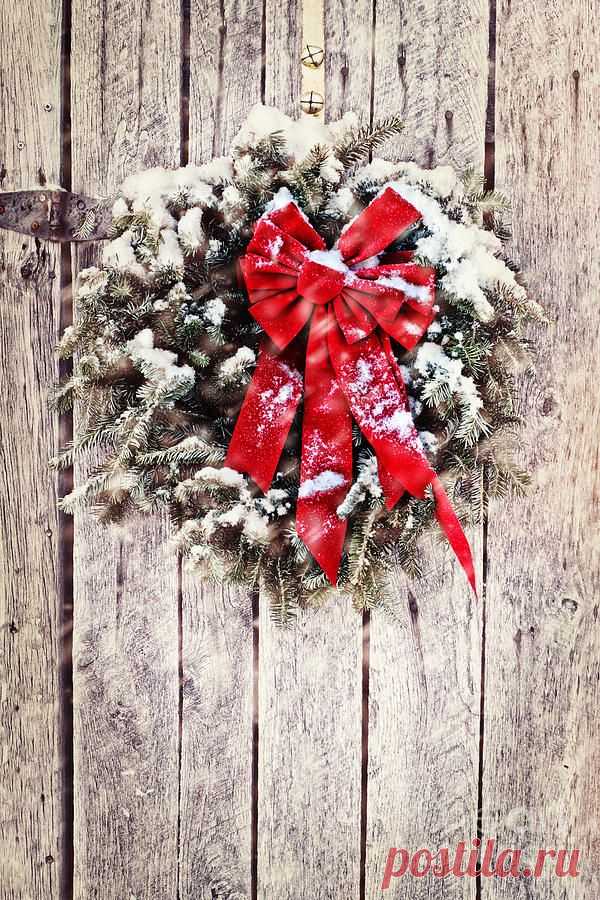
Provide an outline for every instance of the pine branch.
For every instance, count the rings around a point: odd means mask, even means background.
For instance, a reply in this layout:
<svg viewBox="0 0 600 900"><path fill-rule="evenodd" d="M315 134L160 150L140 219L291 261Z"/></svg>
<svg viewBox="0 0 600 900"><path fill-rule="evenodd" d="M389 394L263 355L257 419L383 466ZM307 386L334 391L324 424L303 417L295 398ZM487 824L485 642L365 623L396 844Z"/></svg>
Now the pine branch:
<svg viewBox="0 0 600 900"><path fill-rule="evenodd" d="M392 115L376 123L372 128L365 126L357 129L344 137L342 141L334 146L334 155L343 165L346 170L350 169L368 156L391 138L399 134L403 129L403 121L399 115Z"/></svg>

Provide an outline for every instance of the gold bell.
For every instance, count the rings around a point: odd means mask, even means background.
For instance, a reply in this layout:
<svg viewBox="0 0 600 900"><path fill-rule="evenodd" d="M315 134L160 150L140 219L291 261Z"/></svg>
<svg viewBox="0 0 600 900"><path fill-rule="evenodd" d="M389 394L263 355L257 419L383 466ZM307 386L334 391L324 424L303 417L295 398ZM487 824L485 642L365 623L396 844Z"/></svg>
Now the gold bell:
<svg viewBox="0 0 600 900"><path fill-rule="evenodd" d="M324 49L315 45L306 44L301 60L302 64L308 68L316 69L322 65L324 60Z"/></svg>
<svg viewBox="0 0 600 900"><path fill-rule="evenodd" d="M320 93L311 90L302 95L300 102L302 111L308 114L316 116L320 114L324 106L324 98Z"/></svg>

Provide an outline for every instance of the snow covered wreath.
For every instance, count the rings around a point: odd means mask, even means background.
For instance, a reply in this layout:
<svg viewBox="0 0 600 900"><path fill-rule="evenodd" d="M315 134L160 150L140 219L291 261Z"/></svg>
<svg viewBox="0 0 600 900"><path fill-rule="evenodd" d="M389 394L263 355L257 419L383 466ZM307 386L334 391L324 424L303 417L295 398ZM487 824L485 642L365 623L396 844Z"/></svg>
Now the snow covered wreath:
<svg viewBox="0 0 600 900"><path fill-rule="evenodd" d="M193 567L209 578L267 587L277 616L284 621L300 605L317 603L334 587L351 595L357 608L385 603L389 568L400 565L411 575L420 574L419 536L436 518L475 588L471 553L461 523L480 520L489 495L522 488L527 478L512 459L518 421L514 406L514 375L531 350L523 326L541 314L502 255L506 203L498 193L484 193L481 179L469 172L461 180L449 166L424 171L413 163L363 162L402 127L395 116L370 130L359 128L352 114L326 126L308 117L294 122L275 109L256 107L225 158L172 171L157 168L127 178L113 207L114 238L104 246L102 267L81 271L76 292L76 324L66 330L59 347L63 357L75 357L73 374L58 390L61 408L77 403L82 412L75 440L54 462L70 466L75 453L92 449L96 468L61 504L67 512L86 502L108 523L166 506L174 529L173 542Z"/></svg>

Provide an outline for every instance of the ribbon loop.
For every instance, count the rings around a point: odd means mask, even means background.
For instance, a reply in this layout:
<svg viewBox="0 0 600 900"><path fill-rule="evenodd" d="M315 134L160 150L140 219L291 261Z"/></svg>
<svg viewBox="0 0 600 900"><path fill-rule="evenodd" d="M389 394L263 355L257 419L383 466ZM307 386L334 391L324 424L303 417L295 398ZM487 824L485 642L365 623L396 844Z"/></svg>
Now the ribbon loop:
<svg viewBox="0 0 600 900"><path fill-rule="evenodd" d="M225 464L251 476L262 490L268 491L304 389L300 486L296 514L298 533L331 582L336 583L347 526L336 512L352 481L352 417L375 452L387 507L391 509L405 492L422 499L431 484L438 518L475 591L474 569L469 545L454 510L424 452L408 406L406 390L389 338L410 349L418 343L435 316L435 269L415 265L410 254L396 251L386 259L385 249L421 217L418 211L391 188L387 188L343 232L336 246L331 251L293 201L268 211L258 222L240 266L249 296L251 313L280 351L265 343L234 429ZM309 322L303 383L295 357L300 347L291 344Z"/></svg>

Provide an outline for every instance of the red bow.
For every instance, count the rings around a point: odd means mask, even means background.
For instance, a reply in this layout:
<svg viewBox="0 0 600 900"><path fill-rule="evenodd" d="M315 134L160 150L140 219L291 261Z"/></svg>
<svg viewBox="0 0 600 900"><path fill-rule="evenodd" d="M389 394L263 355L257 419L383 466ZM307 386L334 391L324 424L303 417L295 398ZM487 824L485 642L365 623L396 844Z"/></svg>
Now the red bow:
<svg viewBox="0 0 600 900"><path fill-rule="evenodd" d="M301 347L293 340L310 320L304 372L304 405L300 486L296 514L297 532L332 583L336 583L347 524L336 512L352 483L352 416L377 454L379 477L389 510L405 491L421 499L431 484L439 520L475 591L473 563L468 541L437 476L425 456L409 410L405 386L390 341L390 336L408 349L415 347L434 317L435 270L404 261L412 254L388 254L384 265L372 259L421 217L419 212L389 187L344 230L334 250L327 251L325 243L293 201L264 214L258 221L246 254L240 261L253 316L276 346L265 340L227 451L225 465L250 475L264 492L269 489L303 391Z"/></svg>

